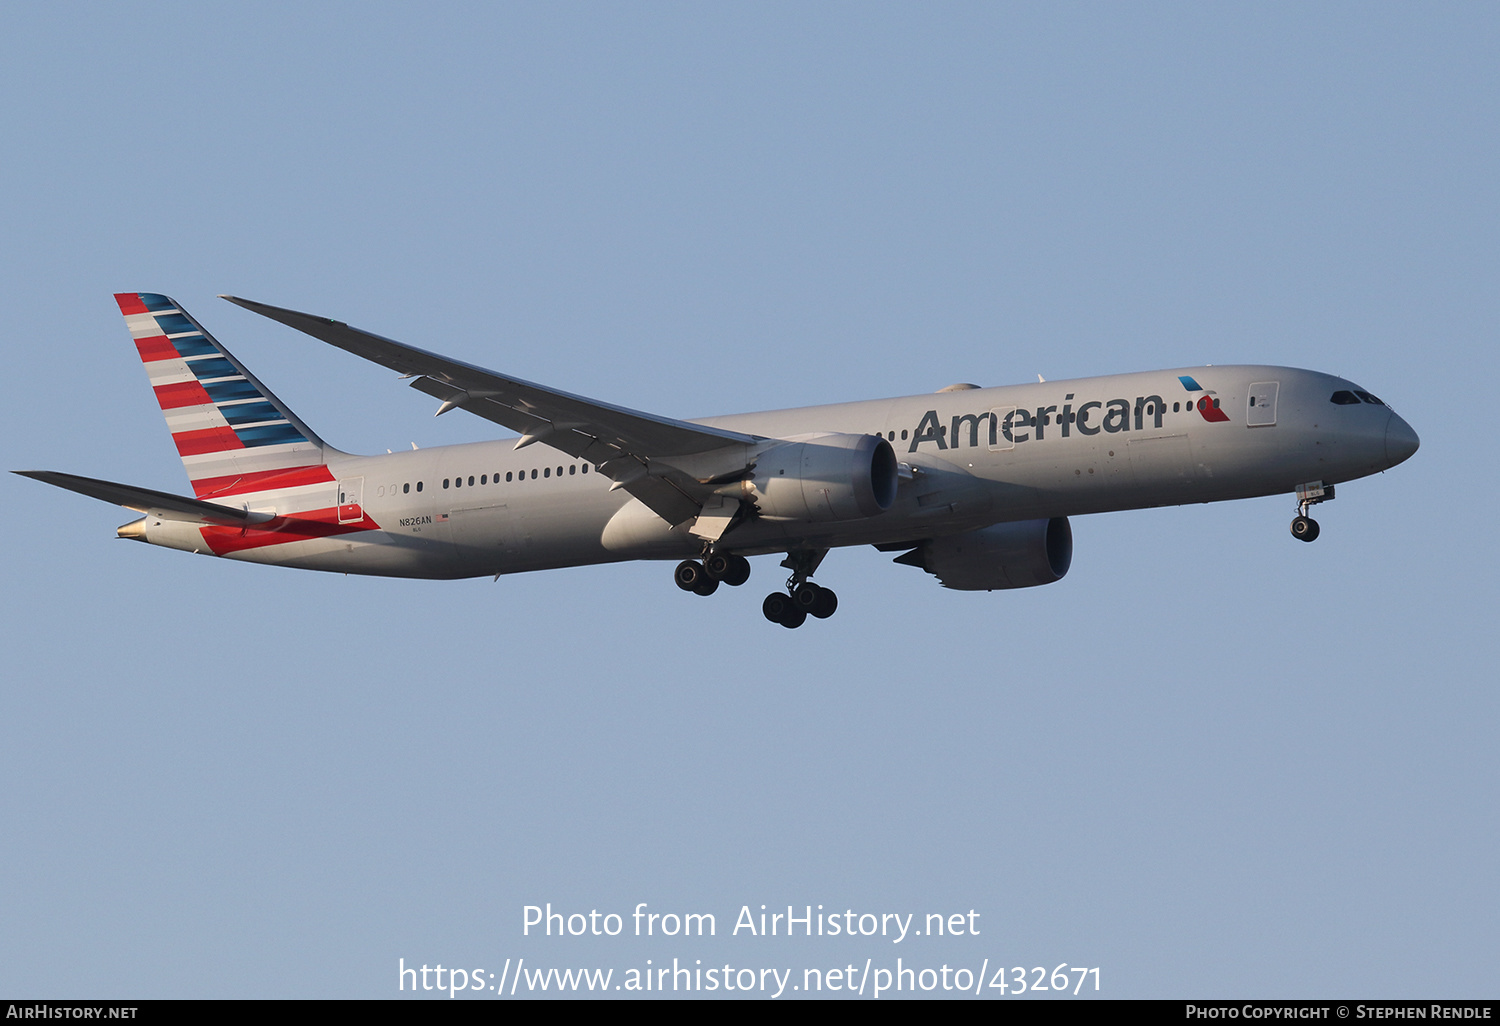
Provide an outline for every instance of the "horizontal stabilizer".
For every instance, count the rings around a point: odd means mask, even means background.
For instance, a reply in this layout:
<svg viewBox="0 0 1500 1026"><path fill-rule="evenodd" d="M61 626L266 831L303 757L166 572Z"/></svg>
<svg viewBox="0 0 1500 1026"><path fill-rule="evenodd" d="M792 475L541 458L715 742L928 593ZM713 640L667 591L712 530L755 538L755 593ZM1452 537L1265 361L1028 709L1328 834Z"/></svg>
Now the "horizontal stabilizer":
<svg viewBox="0 0 1500 1026"><path fill-rule="evenodd" d="M241 527L265 522L274 518L274 514L252 512L149 489L57 472L45 471L15 471L17 474L166 520Z"/></svg>

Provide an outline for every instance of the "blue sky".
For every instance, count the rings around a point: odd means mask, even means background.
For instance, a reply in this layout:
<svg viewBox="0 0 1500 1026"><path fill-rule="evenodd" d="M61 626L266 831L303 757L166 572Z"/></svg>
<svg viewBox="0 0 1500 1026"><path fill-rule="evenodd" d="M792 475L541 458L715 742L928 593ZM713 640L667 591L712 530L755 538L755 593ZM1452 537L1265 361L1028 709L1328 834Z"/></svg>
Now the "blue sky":
<svg viewBox="0 0 1500 1026"><path fill-rule="evenodd" d="M37 996L395 996L398 960L495 970L507 960L626 969L678 959L800 969L853 962L1100 966L1103 996L1492 996L1497 945L1494 459L1488 386L1496 377L1500 15L1488 5L440 5L52 5L15 6L0 37L0 292L6 299L3 435L7 469L52 468L180 492L187 486L110 293L141 289L174 295L329 442L355 452L495 437L491 423L448 415L383 371L213 298L223 292L333 316L404 341L607 401L683 417L1032 380L1235 361L1286 364L1343 374L1389 400L1424 440L1408 465L1340 489L1314 546L1290 538L1291 497L1076 518L1073 571L1055 586L1011 593L958 594L868 548L833 552L818 575L842 598L838 617L792 633L764 623L756 606L780 571L758 558L752 585L698 601L649 563L450 583L367 580L240 565L116 542L125 512L6 474L0 706L0 991ZM741 905L912 913L980 911L981 936L884 941L727 936ZM563 910L714 912L714 939L522 937L522 907L549 902Z"/></svg>

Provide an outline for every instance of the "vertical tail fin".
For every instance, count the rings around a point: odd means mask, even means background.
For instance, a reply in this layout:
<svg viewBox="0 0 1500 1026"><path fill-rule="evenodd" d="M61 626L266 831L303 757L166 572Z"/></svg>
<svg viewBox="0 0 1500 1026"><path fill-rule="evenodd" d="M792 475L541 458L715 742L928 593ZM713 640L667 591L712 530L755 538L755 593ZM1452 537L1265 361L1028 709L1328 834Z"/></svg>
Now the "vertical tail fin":
<svg viewBox="0 0 1500 1026"><path fill-rule="evenodd" d="M196 495L201 499L265 491L333 480L324 459L328 447L171 298L153 293L121 293L114 296L129 328Z"/></svg>

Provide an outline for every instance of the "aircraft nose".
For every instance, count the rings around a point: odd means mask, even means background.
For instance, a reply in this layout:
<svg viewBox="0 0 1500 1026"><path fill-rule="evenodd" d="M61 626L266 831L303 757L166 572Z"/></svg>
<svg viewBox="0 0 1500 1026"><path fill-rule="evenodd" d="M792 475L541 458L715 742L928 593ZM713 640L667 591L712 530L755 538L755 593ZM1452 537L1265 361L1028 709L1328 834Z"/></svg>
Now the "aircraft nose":
<svg viewBox="0 0 1500 1026"><path fill-rule="evenodd" d="M1394 466L1403 462L1409 458L1418 450L1420 443L1417 434L1399 415L1392 413L1387 426L1385 444L1386 456L1390 466Z"/></svg>

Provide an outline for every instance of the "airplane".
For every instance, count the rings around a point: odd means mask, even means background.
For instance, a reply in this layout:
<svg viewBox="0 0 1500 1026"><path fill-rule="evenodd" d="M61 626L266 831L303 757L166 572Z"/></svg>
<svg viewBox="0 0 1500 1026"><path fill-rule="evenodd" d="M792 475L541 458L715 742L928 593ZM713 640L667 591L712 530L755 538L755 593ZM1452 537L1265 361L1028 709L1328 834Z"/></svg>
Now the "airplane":
<svg viewBox="0 0 1500 1026"><path fill-rule="evenodd" d="M639 559L676 560L676 586L701 596L747 582L751 556L781 553L790 577L761 604L764 618L789 629L836 612L837 593L810 580L832 548L871 545L959 590L1001 590L1050 584L1066 576L1074 553L1070 516L1293 493L1297 504L1292 536L1310 543L1320 532L1308 509L1335 496L1335 486L1394 467L1418 450L1418 434L1380 398L1346 379L1309 370L1259 365L1206 366L997 387L955 384L931 394L686 420L640 412L490 371L321 317L230 296L220 297L392 370L439 403L438 415L460 408L518 433L520 437L368 456L351 455L328 445L174 300L156 293L121 293L116 297L191 483L192 497L51 471L15 472L142 513L117 531L118 537L224 558L348 574L453 579Z"/></svg>

